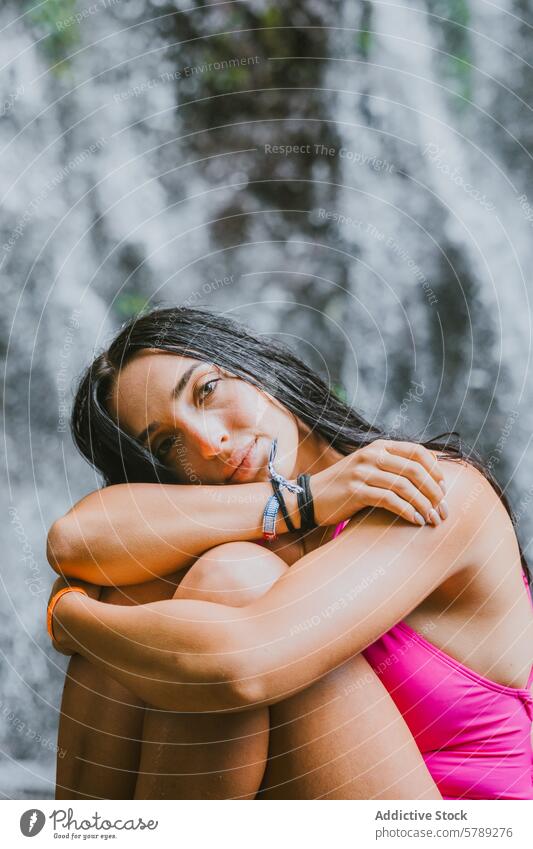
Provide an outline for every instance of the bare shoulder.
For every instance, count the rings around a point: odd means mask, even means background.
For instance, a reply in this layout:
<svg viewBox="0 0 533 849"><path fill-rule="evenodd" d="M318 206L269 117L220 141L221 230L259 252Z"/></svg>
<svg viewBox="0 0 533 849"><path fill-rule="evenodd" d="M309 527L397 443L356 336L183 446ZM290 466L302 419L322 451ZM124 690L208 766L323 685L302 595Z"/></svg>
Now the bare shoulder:
<svg viewBox="0 0 533 849"><path fill-rule="evenodd" d="M446 484L446 499L449 503L450 508L459 511L462 515L484 513L488 511L492 514L503 512L504 515L508 515L502 502L492 485L485 475L468 460L445 457L441 454L434 452L439 460Z"/></svg>
<svg viewBox="0 0 533 849"><path fill-rule="evenodd" d="M499 548L506 545L508 552L517 550L517 541L511 518L497 492L484 474L467 460L447 458L439 455L446 486L446 499L450 514L443 527L452 519L448 526L448 533L452 530L460 534L469 547L469 558L478 564L489 553L494 551L496 541Z"/></svg>
<svg viewBox="0 0 533 849"><path fill-rule="evenodd" d="M424 563L427 570L434 571L442 580L472 567L476 569L493 558L495 549L504 550L507 556L517 550L517 543L512 522L500 498L486 477L474 466L466 460L445 457L434 452L441 463L446 487L445 497L449 513L448 518L436 527L428 525L420 528L382 509L367 509L353 517L338 539L347 538L350 533L361 546L366 542L375 549L378 544L384 553L387 549L393 554L401 551L413 563Z"/></svg>

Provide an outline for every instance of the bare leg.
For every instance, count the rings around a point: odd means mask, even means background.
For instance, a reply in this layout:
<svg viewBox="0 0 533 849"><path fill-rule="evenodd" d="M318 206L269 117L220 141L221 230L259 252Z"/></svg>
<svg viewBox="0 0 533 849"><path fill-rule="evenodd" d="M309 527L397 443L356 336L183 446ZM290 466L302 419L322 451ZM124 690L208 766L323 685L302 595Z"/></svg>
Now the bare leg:
<svg viewBox="0 0 533 849"><path fill-rule="evenodd" d="M135 797L161 799L253 799L260 786L266 765L269 733L269 709L265 707L233 714L207 713L181 713L146 708L141 759ZM202 556L180 584L173 597L213 601L231 606L245 606L267 590L288 569L280 558L254 544L237 543L219 546Z"/></svg>
<svg viewBox="0 0 533 849"><path fill-rule="evenodd" d="M56 790L56 799L82 799L87 798L124 799L133 798L140 757L145 704L120 684L100 671L81 655L73 655L67 670L62 701L59 727ZM101 600L114 604L136 604L171 597L177 583L182 576L181 571L163 581L156 581L132 587L102 589Z"/></svg>
<svg viewBox="0 0 533 849"><path fill-rule="evenodd" d="M268 708L218 716L214 713L196 714L174 713L147 709L143 733L144 737L135 798L144 799L254 799L263 778L268 752L269 718Z"/></svg>
<svg viewBox="0 0 533 849"><path fill-rule="evenodd" d="M302 692L270 707L271 720L269 758L258 799L437 799L441 798L410 732L389 694L364 658L359 654Z"/></svg>
<svg viewBox="0 0 533 849"><path fill-rule="evenodd" d="M405 722L388 693L362 656L357 656L301 693L270 708L270 739L266 771L261 784L268 737L268 709L248 711L229 716L250 718L237 728L227 727L224 740L217 725L223 714L184 714L147 710L136 798L253 798L256 781L256 798L310 799L401 798L412 799L441 798ZM202 557L195 575L191 571L174 596L208 600L243 607L268 589L288 568L275 554L250 543L236 543L217 547Z"/></svg>
<svg viewBox="0 0 533 849"><path fill-rule="evenodd" d="M80 655L74 655L69 665L62 699L58 741L59 748L56 778L56 799L133 799L139 761L145 706L132 693L96 668Z"/></svg>
<svg viewBox="0 0 533 849"><path fill-rule="evenodd" d="M126 689L80 656L74 656L70 663L64 688L59 733L59 753L65 756L57 758L57 799L95 798L134 798L141 755L141 744L144 738L141 777L137 787L137 796L147 798L253 798L263 775L268 747L268 709L237 714L181 714L150 709ZM108 603L135 604L171 597L179 581L181 596L211 599L236 606L246 604L267 590L286 568L281 560L262 567L255 580L251 578L255 566L247 563L251 553L243 542L240 552L233 550L231 576L228 546L224 556L222 546L212 556L210 551L197 561L185 575L181 572L162 580L131 587L103 589L101 598ZM182 776L177 751L181 752L185 764ZM215 567L223 554L224 570ZM252 546L256 564L258 546ZM248 586L242 580L245 568Z"/></svg>
<svg viewBox="0 0 533 849"><path fill-rule="evenodd" d="M269 709L231 714L185 714L145 709L142 733L143 739L135 798L253 798L258 791L257 798L440 798L408 729L385 689L362 657L355 658L299 694L270 708L272 729L266 774ZM239 606L262 594L288 567L273 553L249 543L234 543L214 549L198 560L176 592L177 597L201 598ZM133 749L116 750L115 762L91 773L92 787L101 787L102 772L119 774L123 764L133 761ZM122 780L131 794L131 768L126 765ZM140 731L132 744L137 754ZM115 798L132 798L117 792ZM88 784L78 789L87 794ZM61 745L70 748L67 739Z"/></svg>

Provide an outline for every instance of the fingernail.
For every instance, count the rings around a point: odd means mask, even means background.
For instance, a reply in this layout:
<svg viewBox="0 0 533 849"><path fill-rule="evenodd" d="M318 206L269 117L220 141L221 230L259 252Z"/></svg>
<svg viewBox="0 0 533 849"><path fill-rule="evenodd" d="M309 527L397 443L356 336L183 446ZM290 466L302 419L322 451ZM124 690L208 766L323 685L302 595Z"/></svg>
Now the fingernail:
<svg viewBox="0 0 533 849"><path fill-rule="evenodd" d="M440 481L440 486L444 494L447 490L445 481L443 480Z"/></svg>
<svg viewBox="0 0 533 849"><path fill-rule="evenodd" d="M415 511L414 515L414 519L417 524L421 525L425 525L426 523L424 518L421 514L416 511Z"/></svg>
<svg viewBox="0 0 533 849"><path fill-rule="evenodd" d="M446 502L443 498L438 506L439 513L443 520L447 519L447 518L449 514L449 510Z"/></svg>
<svg viewBox="0 0 533 849"><path fill-rule="evenodd" d="M428 517L431 523L435 525L435 526L440 525L441 521L440 517L434 509L431 509L428 514Z"/></svg>

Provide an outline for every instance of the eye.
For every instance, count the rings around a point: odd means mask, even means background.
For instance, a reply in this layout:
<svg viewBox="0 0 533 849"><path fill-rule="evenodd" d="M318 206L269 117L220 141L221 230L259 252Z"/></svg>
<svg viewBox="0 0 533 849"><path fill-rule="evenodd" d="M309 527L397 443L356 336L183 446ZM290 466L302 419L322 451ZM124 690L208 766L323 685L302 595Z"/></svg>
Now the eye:
<svg viewBox="0 0 533 849"><path fill-rule="evenodd" d="M162 461L168 453L173 444L177 442L178 438L177 436L173 436L175 437L170 437L163 440L155 451L155 455L158 460Z"/></svg>
<svg viewBox="0 0 533 849"><path fill-rule="evenodd" d="M214 387L218 383L220 379L213 379L206 382L198 391L198 400L200 404L208 397L214 393L215 389L209 389L209 387Z"/></svg>
<svg viewBox="0 0 533 849"><path fill-rule="evenodd" d="M164 439L159 445L155 451L155 457L162 463L174 444L175 446L179 439L178 435ZM213 394L215 390L215 386L221 378L208 380L197 391L198 404L202 405L206 398Z"/></svg>

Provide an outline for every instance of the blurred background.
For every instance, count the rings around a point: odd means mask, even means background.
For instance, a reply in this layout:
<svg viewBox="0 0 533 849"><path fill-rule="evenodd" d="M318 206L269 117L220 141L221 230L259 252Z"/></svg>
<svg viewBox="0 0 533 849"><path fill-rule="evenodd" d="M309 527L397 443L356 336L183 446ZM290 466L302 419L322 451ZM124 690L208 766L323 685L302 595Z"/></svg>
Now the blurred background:
<svg viewBox="0 0 533 849"><path fill-rule="evenodd" d="M528 555L533 529L531 310L533 251L533 38L533 4L528 0L414 0L394 2L347 0L251 0L204 3L193 0L52 0L3 2L0 11L0 353L3 360L2 547L0 602L0 798L53 797L58 711L66 659L50 650L43 621L52 575L45 558L45 535L53 520L102 482L75 452L67 426L75 378L127 318L154 304L190 304L218 309L290 344L371 420L422 439L453 429L483 453L511 499L521 540Z"/></svg>

